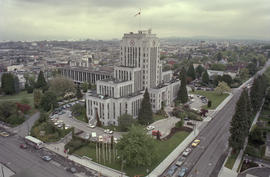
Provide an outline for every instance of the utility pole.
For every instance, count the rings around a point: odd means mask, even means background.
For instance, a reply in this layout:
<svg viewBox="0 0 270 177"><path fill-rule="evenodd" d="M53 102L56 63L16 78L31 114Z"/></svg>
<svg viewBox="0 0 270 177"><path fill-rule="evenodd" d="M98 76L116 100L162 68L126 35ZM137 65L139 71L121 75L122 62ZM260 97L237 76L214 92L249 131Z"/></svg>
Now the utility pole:
<svg viewBox="0 0 270 177"><path fill-rule="evenodd" d="M2 172L2 176L5 177L3 167L3 165L1 165Z"/></svg>

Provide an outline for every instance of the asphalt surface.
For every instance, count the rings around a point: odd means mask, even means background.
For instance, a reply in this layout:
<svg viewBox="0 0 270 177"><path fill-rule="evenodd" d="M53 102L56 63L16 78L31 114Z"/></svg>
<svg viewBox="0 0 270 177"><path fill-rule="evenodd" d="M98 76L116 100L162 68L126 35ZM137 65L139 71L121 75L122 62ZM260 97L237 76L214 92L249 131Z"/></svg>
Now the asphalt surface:
<svg viewBox="0 0 270 177"><path fill-rule="evenodd" d="M205 177L212 176L214 171L219 171L221 166L216 164L221 164L224 160L224 158L220 158L226 154L227 154L229 133L230 122L234 113L236 103L243 89L233 89L233 96L229 102L220 110L203 130L199 134L196 138L201 140L200 144L196 148L192 148L193 150L186 159L182 167L187 167L188 169L186 176L193 177ZM268 66L270 65L270 61L268 61L265 67L256 74L256 76L263 73ZM181 168L177 168L176 173L175 171L174 176L177 176ZM180 156L180 153L179 156L174 163L169 166L170 167L175 164L175 163ZM162 176L166 175L168 168L162 175Z"/></svg>
<svg viewBox="0 0 270 177"><path fill-rule="evenodd" d="M19 176L36 177L70 177L74 176L72 174L67 172L64 168L60 166L60 167L55 165L53 160L49 162L45 162L40 158L40 154L35 150L21 149L19 146L23 141L14 136L9 136L11 137L0 137L0 162L9 168L13 171Z"/></svg>

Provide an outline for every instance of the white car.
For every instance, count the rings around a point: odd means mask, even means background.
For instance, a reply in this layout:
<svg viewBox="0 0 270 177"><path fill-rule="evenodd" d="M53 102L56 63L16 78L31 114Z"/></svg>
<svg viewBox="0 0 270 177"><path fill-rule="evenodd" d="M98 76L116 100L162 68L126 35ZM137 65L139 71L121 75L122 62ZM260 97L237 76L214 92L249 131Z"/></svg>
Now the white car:
<svg viewBox="0 0 270 177"><path fill-rule="evenodd" d="M89 139L90 138L90 134L89 133L85 133L87 134L83 137L86 139Z"/></svg>
<svg viewBox="0 0 270 177"><path fill-rule="evenodd" d="M104 133L111 134L113 133L113 131L108 129L106 129L105 128Z"/></svg>
<svg viewBox="0 0 270 177"><path fill-rule="evenodd" d="M71 128L71 126L67 124L66 126L65 124L65 130Z"/></svg>
<svg viewBox="0 0 270 177"><path fill-rule="evenodd" d="M188 156L190 153L192 149L190 148L189 148L185 149L185 151L183 152L183 156Z"/></svg>
<svg viewBox="0 0 270 177"><path fill-rule="evenodd" d="M62 125L61 123L57 125L58 128L62 128L63 124Z"/></svg>
<svg viewBox="0 0 270 177"><path fill-rule="evenodd" d="M93 124L88 124L87 126L91 128L95 128L96 126Z"/></svg>
<svg viewBox="0 0 270 177"><path fill-rule="evenodd" d="M154 129L155 127L151 125L149 127L148 125L146 129L149 131Z"/></svg>

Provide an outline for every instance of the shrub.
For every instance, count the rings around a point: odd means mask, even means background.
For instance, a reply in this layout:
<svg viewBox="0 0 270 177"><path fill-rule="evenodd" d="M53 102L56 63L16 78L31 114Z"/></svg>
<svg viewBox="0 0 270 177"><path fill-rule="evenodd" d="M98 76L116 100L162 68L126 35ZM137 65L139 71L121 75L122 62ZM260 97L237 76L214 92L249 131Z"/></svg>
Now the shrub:
<svg viewBox="0 0 270 177"><path fill-rule="evenodd" d="M251 156L260 157L260 154L256 148L252 146L248 145L247 146L245 150L245 153Z"/></svg>
<svg viewBox="0 0 270 177"><path fill-rule="evenodd" d="M212 103L212 101L210 100L208 100L208 106L207 104L208 108L211 107Z"/></svg>
<svg viewBox="0 0 270 177"><path fill-rule="evenodd" d="M175 126L177 128L181 128L184 124L184 122L182 118L181 120L176 123Z"/></svg>
<svg viewBox="0 0 270 177"><path fill-rule="evenodd" d="M202 118L198 115L192 112L188 112L188 118L192 120L202 121Z"/></svg>

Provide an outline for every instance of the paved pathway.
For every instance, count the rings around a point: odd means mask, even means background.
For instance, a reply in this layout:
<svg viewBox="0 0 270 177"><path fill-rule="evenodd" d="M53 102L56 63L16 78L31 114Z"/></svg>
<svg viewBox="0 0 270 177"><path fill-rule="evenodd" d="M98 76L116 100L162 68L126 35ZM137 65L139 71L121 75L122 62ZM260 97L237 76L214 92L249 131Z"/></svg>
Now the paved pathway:
<svg viewBox="0 0 270 177"><path fill-rule="evenodd" d="M22 124L16 127L12 128L11 127L11 131L18 134L19 136L24 137L28 135L29 135L31 128L34 124L36 120L38 120L40 116L40 112L37 112L34 114L29 118Z"/></svg>

